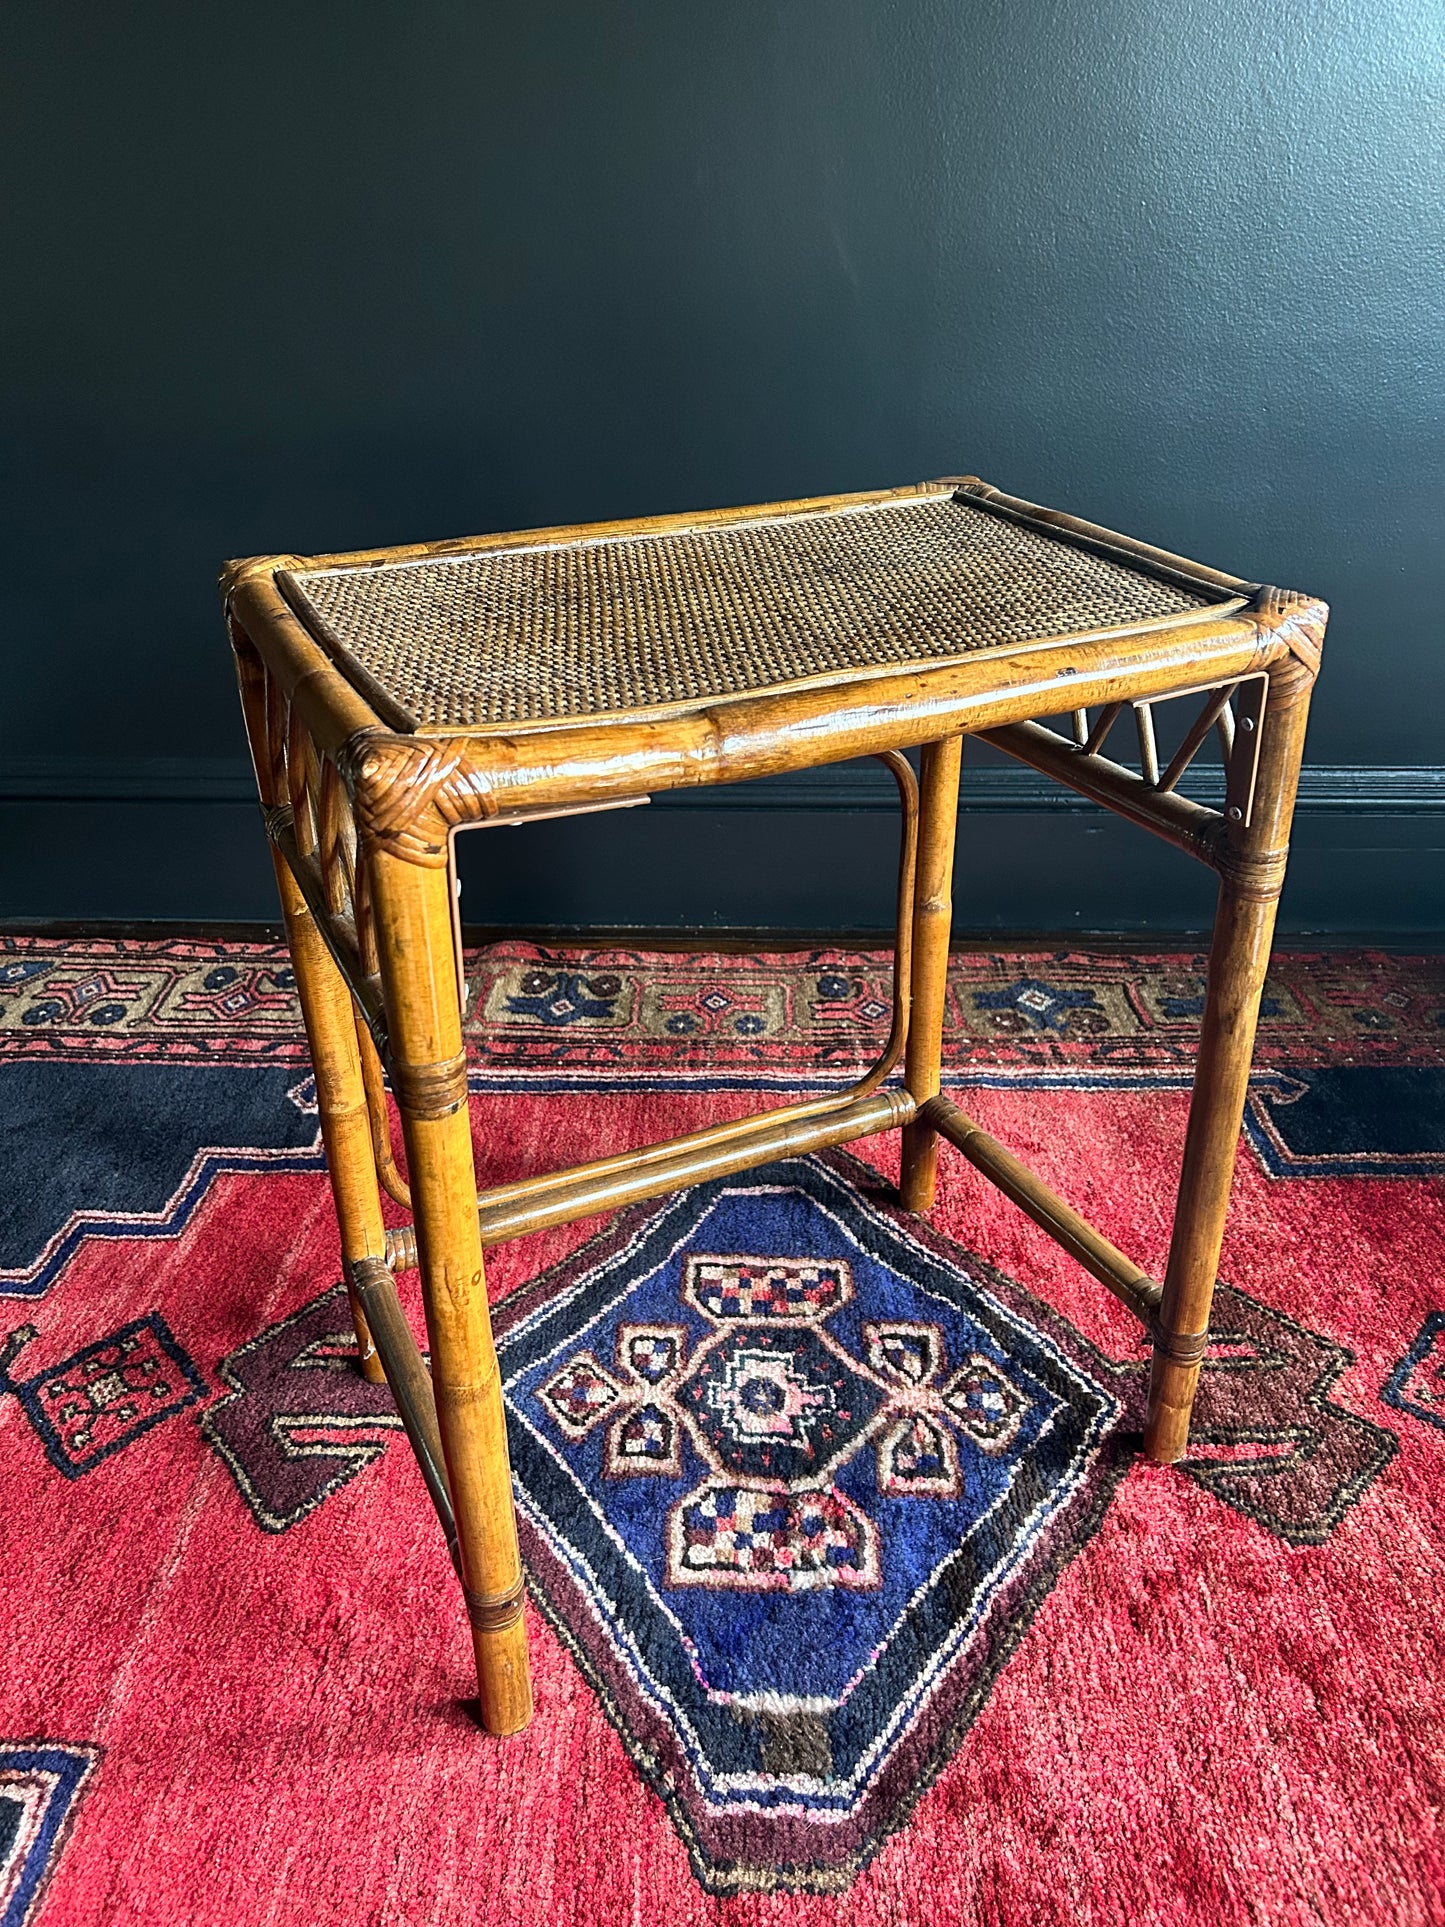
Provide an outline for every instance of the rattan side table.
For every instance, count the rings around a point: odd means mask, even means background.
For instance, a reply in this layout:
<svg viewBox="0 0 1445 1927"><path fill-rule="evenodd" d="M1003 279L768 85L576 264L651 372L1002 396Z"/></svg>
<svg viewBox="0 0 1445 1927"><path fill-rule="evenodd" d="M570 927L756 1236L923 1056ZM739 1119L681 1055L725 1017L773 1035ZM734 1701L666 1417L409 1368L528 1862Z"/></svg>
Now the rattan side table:
<svg viewBox="0 0 1445 1927"><path fill-rule="evenodd" d="M1200 1366L1326 608L1320 602L1222 574L965 478L864 495L318 558L275 556L230 564L222 579L247 725L310 1044L363 1371L389 1384L452 1550L472 1628L485 1726L502 1735L527 1724L531 1701L505 1423L483 1277L484 1246L776 1158L901 1127L905 1205L931 1208L939 1137L956 1147L1139 1317L1154 1343L1144 1450L1165 1463L1182 1456ZM607 806L663 790L791 771L862 755L881 756L898 781L902 813L893 1023L884 1057L850 1090L479 1194L468 1119L453 834L465 825ZM1156 1284L940 1092L940 1055L961 744L970 732L1210 864L1221 879L1202 1032L1167 1274ZM1182 796L1179 777L1215 733L1226 765L1222 812ZM429 1373L398 1303L394 1274L419 1266L432 1361ZM1152 705L1189 695L1199 707L1161 769ZM1125 709L1138 729L1138 772L1102 754ZM390 1144L384 1072L401 1114L411 1190L400 1180ZM384 1230L382 1190L414 1211L415 1229ZM1035 719L1071 715L1068 736ZM921 746L919 776L900 752Z"/></svg>

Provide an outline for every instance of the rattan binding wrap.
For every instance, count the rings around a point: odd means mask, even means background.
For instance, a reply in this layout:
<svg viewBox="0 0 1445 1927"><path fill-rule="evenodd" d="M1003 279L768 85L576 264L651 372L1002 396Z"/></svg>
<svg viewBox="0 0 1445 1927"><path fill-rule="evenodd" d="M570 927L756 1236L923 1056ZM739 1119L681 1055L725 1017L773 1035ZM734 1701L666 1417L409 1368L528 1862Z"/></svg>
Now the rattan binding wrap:
<svg viewBox="0 0 1445 1927"><path fill-rule="evenodd" d="M350 667L422 727L497 728L701 704L836 675L842 677L987 650L1184 618L1225 598L1191 591L941 494L736 524L544 546L533 544L377 566L298 570L285 580L289 601L343 669Z"/></svg>

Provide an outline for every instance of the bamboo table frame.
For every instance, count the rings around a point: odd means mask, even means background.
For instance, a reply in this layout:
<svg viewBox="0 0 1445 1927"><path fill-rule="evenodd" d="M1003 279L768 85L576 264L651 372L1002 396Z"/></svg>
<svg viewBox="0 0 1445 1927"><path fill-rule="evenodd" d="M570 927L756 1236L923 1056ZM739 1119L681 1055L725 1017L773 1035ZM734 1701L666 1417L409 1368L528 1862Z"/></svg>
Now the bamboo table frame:
<svg viewBox="0 0 1445 1927"><path fill-rule="evenodd" d="M246 721L311 1051L363 1373L389 1384L453 1555L472 1628L484 1725L502 1735L527 1725L531 1697L504 1415L483 1275L484 1246L781 1157L901 1127L903 1203L921 1213L933 1204L939 1138L950 1142L1134 1313L1153 1340L1144 1451L1162 1463L1182 1456L1200 1368L1301 757L1327 612L1323 603L1216 572L966 479L899 491L543 533L527 540L547 544L720 527L940 492L1214 601L1189 618L906 664L868 676L520 731L405 727L383 689L348 679L295 611L293 570L497 550L516 537L315 559L268 557L228 565L223 584ZM899 784L902 813L893 1021L884 1056L852 1089L558 1172L478 1192L468 1116L453 837L458 827L631 802L660 789L757 777L865 754L881 756ZM1220 883L1199 1054L1167 1271L1156 1283L941 1093L940 1060L962 738L970 732L1212 866ZM1212 732L1220 737L1227 775L1223 812L1181 796L1178 779ZM1160 770L1150 705L1187 694L1201 703L1176 755ZM394 1275L420 1268L432 1365L429 1373L398 1301ZM1103 756L1105 739L1127 707L1138 725L1139 772ZM383 1065L400 1113L411 1180L403 1184L390 1145ZM381 1191L414 1210L415 1228L384 1228ZM1034 719L1072 713L1068 738ZM901 751L921 747L918 779Z"/></svg>

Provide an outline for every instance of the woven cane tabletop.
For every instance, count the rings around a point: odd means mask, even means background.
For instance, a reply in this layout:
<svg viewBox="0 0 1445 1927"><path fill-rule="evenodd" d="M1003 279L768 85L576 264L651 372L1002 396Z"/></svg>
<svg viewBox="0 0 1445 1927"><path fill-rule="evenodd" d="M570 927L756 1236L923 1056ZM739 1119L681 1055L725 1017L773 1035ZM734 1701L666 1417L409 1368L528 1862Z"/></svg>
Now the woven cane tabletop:
<svg viewBox="0 0 1445 1927"><path fill-rule="evenodd" d="M296 568L285 581L295 611L342 668L377 686L421 727L512 728L701 704L822 680L852 678L1060 637L1171 625L1221 601L1221 595L1190 590L971 505L947 490L804 514L768 515L730 524L545 543L518 538L516 545L366 566Z"/></svg>

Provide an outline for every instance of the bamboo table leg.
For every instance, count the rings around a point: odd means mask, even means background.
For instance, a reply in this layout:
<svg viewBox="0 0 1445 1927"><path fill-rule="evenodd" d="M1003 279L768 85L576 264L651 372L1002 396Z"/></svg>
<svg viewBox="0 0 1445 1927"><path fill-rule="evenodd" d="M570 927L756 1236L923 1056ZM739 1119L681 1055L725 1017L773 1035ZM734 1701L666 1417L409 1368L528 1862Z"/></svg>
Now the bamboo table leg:
<svg viewBox="0 0 1445 1927"><path fill-rule="evenodd" d="M380 962L390 1024L392 1086L402 1118L414 1207L436 1408L457 1531L460 1571L473 1636L483 1724L500 1736L525 1728L532 1711L520 1565L502 1399L483 1270L447 870L400 858L372 844L367 849Z"/></svg>
<svg viewBox="0 0 1445 1927"><path fill-rule="evenodd" d="M1283 877L1313 677L1292 660L1272 672L1264 715L1256 789L1249 828L1232 825L1218 861L1222 881L1209 962L1206 1004L1169 1259L1155 1331L1144 1444L1148 1456L1165 1464L1183 1457L1202 1358L1208 1343L1208 1324L1249 1077L1256 1024Z"/></svg>
<svg viewBox="0 0 1445 1927"><path fill-rule="evenodd" d="M951 895L963 737L957 735L923 746L919 784L921 811L913 928L911 1004L905 1066L905 1086L920 1106L940 1092L941 1048L952 915ZM917 1118L903 1128L900 1189L905 1208L922 1214L931 1209L935 1195L938 1153L936 1130Z"/></svg>
<svg viewBox="0 0 1445 1927"><path fill-rule="evenodd" d="M385 1377L363 1313L350 1281L353 1262L385 1252L385 1233L350 991L330 954L288 864L272 842L271 849L283 915L315 1077L322 1134L340 1234L345 1273L361 1373L370 1383L382 1383ZM234 622L231 628L243 709L263 807L278 803L267 740L265 673L250 640Z"/></svg>

